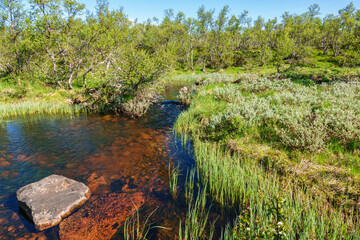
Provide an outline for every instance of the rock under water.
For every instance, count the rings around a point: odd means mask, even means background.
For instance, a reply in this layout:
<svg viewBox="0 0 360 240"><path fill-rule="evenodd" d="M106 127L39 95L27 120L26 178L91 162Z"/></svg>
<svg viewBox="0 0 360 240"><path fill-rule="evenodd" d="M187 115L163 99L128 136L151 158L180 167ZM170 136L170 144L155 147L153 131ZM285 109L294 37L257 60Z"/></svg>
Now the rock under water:
<svg viewBox="0 0 360 240"><path fill-rule="evenodd" d="M88 202L84 207L64 220L60 225L59 237L63 240L72 240L79 239L83 240L110 239L115 234L121 223L127 219L127 217L144 204L145 200L143 193L138 192L133 194L125 193L115 193L107 194L99 198L92 202Z"/></svg>

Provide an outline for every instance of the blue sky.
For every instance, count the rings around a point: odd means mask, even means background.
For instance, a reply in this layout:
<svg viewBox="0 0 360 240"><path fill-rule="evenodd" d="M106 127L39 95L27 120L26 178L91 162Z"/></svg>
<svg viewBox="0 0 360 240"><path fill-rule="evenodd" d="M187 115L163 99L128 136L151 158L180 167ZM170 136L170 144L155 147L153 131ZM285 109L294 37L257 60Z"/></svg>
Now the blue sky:
<svg viewBox="0 0 360 240"><path fill-rule="evenodd" d="M249 11L249 16L255 19L260 15L266 19L277 17L279 18L286 11L299 14L306 12L308 7L313 4L316 3L320 5L322 16L324 16L329 13L337 14L339 9L343 8L351 2L351 0L206 0L152 0L131 0L123 1L109 0L111 8L117 8L123 6L126 14L132 19L137 19L141 22L153 17L163 18L165 9L172 8L176 12L180 11L184 12L187 17L196 17L196 12L201 5L205 5L207 9L211 9L215 8L218 12L224 5L229 5L231 10L231 14L238 15L245 10ZM94 11L96 4L96 0L77 0L80 2L84 3L89 10ZM356 8L360 9L360 0L353 0Z"/></svg>

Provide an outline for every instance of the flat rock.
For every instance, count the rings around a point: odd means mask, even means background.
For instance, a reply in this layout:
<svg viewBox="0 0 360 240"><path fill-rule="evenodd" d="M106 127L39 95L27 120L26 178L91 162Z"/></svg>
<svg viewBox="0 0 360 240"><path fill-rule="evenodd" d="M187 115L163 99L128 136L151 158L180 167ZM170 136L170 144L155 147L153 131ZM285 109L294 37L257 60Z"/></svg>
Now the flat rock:
<svg viewBox="0 0 360 240"><path fill-rule="evenodd" d="M84 184L60 175L51 175L37 182L25 186L19 189L16 194L20 209L22 209L27 216L33 221L37 230L41 231L56 225L60 223L62 219L70 214L75 209L80 206L88 200L91 194L90 189Z"/></svg>
<svg viewBox="0 0 360 240"><path fill-rule="evenodd" d="M139 192L131 194L123 193L113 193L104 195L88 204L61 222L59 226L59 237L63 240L103 240L110 239L117 231L117 230L126 219L137 209L144 204L145 200L143 193Z"/></svg>

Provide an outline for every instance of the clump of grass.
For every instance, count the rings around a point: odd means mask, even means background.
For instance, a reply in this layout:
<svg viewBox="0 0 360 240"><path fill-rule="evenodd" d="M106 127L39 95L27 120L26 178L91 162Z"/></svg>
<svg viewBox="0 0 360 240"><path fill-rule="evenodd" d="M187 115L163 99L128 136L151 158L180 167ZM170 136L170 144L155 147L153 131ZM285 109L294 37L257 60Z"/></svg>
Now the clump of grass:
<svg viewBox="0 0 360 240"><path fill-rule="evenodd" d="M179 90L179 95L177 96L181 104L186 105L184 106L189 106L191 101L192 91L191 91L186 87L184 87Z"/></svg>
<svg viewBox="0 0 360 240"><path fill-rule="evenodd" d="M156 209L148 215L142 226L140 222L139 211L136 207L136 209L125 221L123 230L124 232L124 240L144 240L148 239L150 230L156 228L160 228L165 229L164 227L160 226L152 226L152 224L148 221L150 221L150 217L154 214L157 209Z"/></svg>
<svg viewBox="0 0 360 240"><path fill-rule="evenodd" d="M32 102L26 101L28 102L10 103L0 103L0 120L2 120L14 117L25 116L29 116L37 114L56 115L54 114L65 115L77 115L81 113L85 113L89 110L86 107L64 103L44 102Z"/></svg>
<svg viewBox="0 0 360 240"><path fill-rule="evenodd" d="M188 210L185 217L184 224L180 221L179 226L179 239L182 240L208 239L212 239L214 231L214 223L211 224L209 232L206 232L209 222L209 211L211 210L206 208L207 200L207 190L205 185L203 188L199 188L195 198L195 194L191 194L188 203ZM194 183L190 177L189 181L186 181L186 185L192 185L191 189L194 189Z"/></svg>
<svg viewBox="0 0 360 240"><path fill-rule="evenodd" d="M185 183L185 196L187 203L189 203L193 197L194 193L195 179L195 168L194 168L187 172Z"/></svg>
<svg viewBox="0 0 360 240"><path fill-rule="evenodd" d="M178 178L180 174L180 170L179 165L174 167L174 166L171 165L171 163L169 163L168 171L169 173L169 182L170 192L173 199L176 200L178 196Z"/></svg>

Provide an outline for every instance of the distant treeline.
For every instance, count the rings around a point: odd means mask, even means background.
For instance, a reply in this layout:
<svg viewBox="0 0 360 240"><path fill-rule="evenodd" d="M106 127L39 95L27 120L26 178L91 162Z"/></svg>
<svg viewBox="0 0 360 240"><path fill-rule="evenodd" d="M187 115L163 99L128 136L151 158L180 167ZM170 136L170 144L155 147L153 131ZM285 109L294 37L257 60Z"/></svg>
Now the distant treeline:
<svg viewBox="0 0 360 240"><path fill-rule="evenodd" d="M326 55L330 61L339 66L360 66L360 10L356 9L352 3L339 11L338 15L329 14L320 19L320 7L315 4L309 7L307 12L299 15L285 12L280 19L266 20L260 17L253 21L246 10L238 15L230 15L230 8L225 5L218 14L202 6L198 9L196 18L188 18L181 12L176 13L170 9L166 10L163 20L155 18L142 23L131 21L122 9L110 10L107 0L97 0L96 13L85 11L85 6L74 0L30 0L26 6L21 0L1 0L0 47L0 69L3 77L21 76L21 80L35 78L62 86L72 88L74 79L82 77L85 86L88 73L96 73L105 78L119 80L135 90L142 84L155 79L171 67L181 67L191 69L198 67L202 69L209 68L220 69L232 66L261 66L270 64L279 67L286 61L291 64L301 62L310 64L314 55Z"/></svg>

